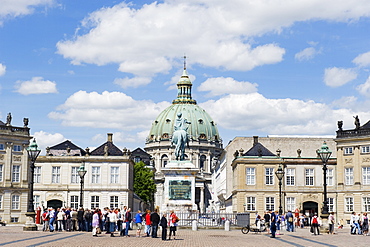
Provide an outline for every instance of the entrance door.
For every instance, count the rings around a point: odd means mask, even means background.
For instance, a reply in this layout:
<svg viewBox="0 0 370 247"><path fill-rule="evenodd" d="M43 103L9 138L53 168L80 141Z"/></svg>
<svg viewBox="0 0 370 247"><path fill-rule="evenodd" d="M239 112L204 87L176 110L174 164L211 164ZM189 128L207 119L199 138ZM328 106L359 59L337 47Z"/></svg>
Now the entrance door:
<svg viewBox="0 0 370 247"><path fill-rule="evenodd" d="M48 208L51 207L55 209L60 208L61 208L63 204L62 204L63 202L59 200L49 200L51 201L47 201L47 206Z"/></svg>
<svg viewBox="0 0 370 247"><path fill-rule="evenodd" d="M318 213L318 203L312 201L308 201L303 203L303 212L306 216L311 217L316 213Z"/></svg>

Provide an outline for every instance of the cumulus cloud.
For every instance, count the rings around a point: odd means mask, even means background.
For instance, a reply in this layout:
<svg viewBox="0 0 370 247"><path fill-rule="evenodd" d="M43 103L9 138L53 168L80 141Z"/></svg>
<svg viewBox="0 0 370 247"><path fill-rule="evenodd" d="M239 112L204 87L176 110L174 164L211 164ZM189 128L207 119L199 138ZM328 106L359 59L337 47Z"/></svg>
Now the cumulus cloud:
<svg viewBox="0 0 370 247"><path fill-rule="evenodd" d="M0 63L0 76L3 76L5 74L6 70L6 66Z"/></svg>
<svg viewBox="0 0 370 247"><path fill-rule="evenodd" d="M242 81L237 81L230 77L225 78L223 77L219 77L217 78L209 78L198 87L198 91L208 91L210 92L206 95L207 97L220 96L226 94L245 94L257 92L257 86L259 86L255 83L246 82Z"/></svg>
<svg viewBox="0 0 370 247"><path fill-rule="evenodd" d="M359 93L365 96L370 97L370 76L369 76L364 84L359 85L356 89L357 89Z"/></svg>
<svg viewBox="0 0 370 247"><path fill-rule="evenodd" d="M56 83L48 80L45 80L41 77L34 77L29 81L17 81L15 86L17 92L24 95L35 94L39 94L56 93L58 92L56 87Z"/></svg>
<svg viewBox="0 0 370 247"><path fill-rule="evenodd" d="M62 134L58 133L56 133L52 134L47 132L41 131L33 133L33 136L36 140L39 149L42 150L41 154L45 154L46 147L50 147L60 143L66 140L66 139Z"/></svg>
<svg viewBox="0 0 370 247"><path fill-rule="evenodd" d="M126 77L124 78L116 78L114 81L115 84L119 85L123 88L126 88L131 87L136 88L140 86L144 86L150 83L151 82L151 78L149 77L136 77L130 78Z"/></svg>
<svg viewBox="0 0 370 247"><path fill-rule="evenodd" d="M51 6L54 2L54 0L1 0L0 17L0 26L6 18L14 18L23 15L33 14L35 8L39 6Z"/></svg>
<svg viewBox="0 0 370 247"><path fill-rule="evenodd" d="M89 93L85 91L78 91L69 97L64 104L59 106L56 111L50 112L48 116L52 119L60 120L64 126L103 128L114 128L124 130L146 129L165 107L169 106L170 102L164 102L154 103L148 100L135 100L131 97L121 92L108 92L106 91L100 94L96 92Z"/></svg>
<svg viewBox="0 0 370 247"><path fill-rule="evenodd" d="M325 69L324 77L324 81L327 86L334 87L338 87L343 85L357 78L357 73L354 69L350 68L343 68L331 67L333 68L329 68Z"/></svg>
<svg viewBox="0 0 370 247"><path fill-rule="evenodd" d="M313 59L316 55L320 53L321 51L316 50L316 48L312 47L308 47L299 52L295 54L295 59L299 61L304 61Z"/></svg>
<svg viewBox="0 0 370 247"><path fill-rule="evenodd" d="M368 67L370 64L370 52L366 52L366 53L361 54L356 57L352 62L356 64L357 66L362 67Z"/></svg>
<svg viewBox="0 0 370 247"><path fill-rule="evenodd" d="M218 124L224 128L242 131L250 130L272 134L304 134L313 135L332 134L335 130L337 120L344 120L348 123L353 121L352 116L357 114L365 119L369 119L370 115L367 111L355 113L347 109L331 109L329 105L315 102L311 100L307 101L287 98L283 99L268 99L257 92L252 94L240 94L228 95L216 100L210 100L200 104L212 117Z"/></svg>

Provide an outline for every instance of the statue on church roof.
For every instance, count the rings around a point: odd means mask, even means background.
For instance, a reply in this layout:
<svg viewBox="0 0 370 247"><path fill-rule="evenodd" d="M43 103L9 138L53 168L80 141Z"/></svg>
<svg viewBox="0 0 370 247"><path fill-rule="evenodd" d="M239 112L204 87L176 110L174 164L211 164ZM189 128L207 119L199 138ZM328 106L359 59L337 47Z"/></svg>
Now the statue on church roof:
<svg viewBox="0 0 370 247"><path fill-rule="evenodd" d="M188 144L188 136L187 131L188 127L187 124L191 124L192 123L186 120L188 119L182 118L182 113L177 113L177 118L174 125L174 132L172 137L171 146L174 142L175 146L175 152L176 160L184 160L185 158L185 144L189 145Z"/></svg>
<svg viewBox="0 0 370 247"><path fill-rule="evenodd" d="M7 126L11 125L11 122L12 118L11 113L8 113L7 118L6 126L7 124Z"/></svg>
<svg viewBox="0 0 370 247"><path fill-rule="evenodd" d="M358 115L356 115L355 117L354 115L355 123L354 121L355 127L356 130L360 128L360 121Z"/></svg>

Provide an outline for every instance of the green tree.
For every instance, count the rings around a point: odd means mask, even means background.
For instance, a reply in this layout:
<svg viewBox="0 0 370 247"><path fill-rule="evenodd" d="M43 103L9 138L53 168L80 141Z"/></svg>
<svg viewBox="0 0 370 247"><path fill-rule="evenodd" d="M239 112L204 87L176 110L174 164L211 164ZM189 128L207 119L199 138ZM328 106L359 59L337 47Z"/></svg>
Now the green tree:
<svg viewBox="0 0 370 247"><path fill-rule="evenodd" d="M146 167L144 163L141 161L134 164L134 191L144 202L148 203L152 203L154 199L154 194L156 191L156 186L154 182L154 175L153 171Z"/></svg>

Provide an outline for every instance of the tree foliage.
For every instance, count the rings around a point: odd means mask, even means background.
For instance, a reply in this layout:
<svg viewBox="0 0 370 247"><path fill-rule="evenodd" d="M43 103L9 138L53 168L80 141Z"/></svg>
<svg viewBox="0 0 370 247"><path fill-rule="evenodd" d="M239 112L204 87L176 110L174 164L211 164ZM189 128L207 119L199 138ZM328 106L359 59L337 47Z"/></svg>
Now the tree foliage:
<svg viewBox="0 0 370 247"><path fill-rule="evenodd" d="M156 190L156 186L154 182L154 173L149 168L145 167L145 165L141 160L140 162L134 164L134 191L144 202L149 203L153 202L154 199L153 196Z"/></svg>

